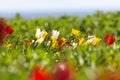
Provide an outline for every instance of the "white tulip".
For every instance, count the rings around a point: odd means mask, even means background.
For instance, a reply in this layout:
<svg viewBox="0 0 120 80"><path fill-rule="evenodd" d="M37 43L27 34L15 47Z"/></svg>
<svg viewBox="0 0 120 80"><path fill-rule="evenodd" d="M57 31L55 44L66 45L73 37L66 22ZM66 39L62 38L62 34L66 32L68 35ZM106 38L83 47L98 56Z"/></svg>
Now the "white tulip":
<svg viewBox="0 0 120 80"><path fill-rule="evenodd" d="M93 36L88 36L87 42L90 43L92 43L95 39L97 37Z"/></svg>
<svg viewBox="0 0 120 80"><path fill-rule="evenodd" d="M38 28L36 31L36 34L35 35L37 39L38 39L44 35L44 31L42 31Z"/></svg>
<svg viewBox="0 0 120 80"><path fill-rule="evenodd" d="M72 43L73 50L74 49L77 47L77 43Z"/></svg>
<svg viewBox="0 0 120 80"><path fill-rule="evenodd" d="M60 32L56 30L52 30L52 37L56 38L57 39L60 33L58 33Z"/></svg>
<svg viewBox="0 0 120 80"><path fill-rule="evenodd" d="M45 40L41 37L42 38L37 39L37 41L36 42L40 44L41 43Z"/></svg>

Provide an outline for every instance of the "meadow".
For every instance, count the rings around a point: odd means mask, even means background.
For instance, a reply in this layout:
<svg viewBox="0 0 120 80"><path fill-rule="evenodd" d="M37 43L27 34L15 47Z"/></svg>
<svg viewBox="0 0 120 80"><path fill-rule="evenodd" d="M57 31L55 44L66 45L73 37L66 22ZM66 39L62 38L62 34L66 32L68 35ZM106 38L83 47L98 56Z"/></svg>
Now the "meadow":
<svg viewBox="0 0 120 80"><path fill-rule="evenodd" d="M20 14L17 14L15 18L10 19L6 19L6 21L14 31L10 34L5 36L3 41L0 46L0 80L62 80L60 79L67 80L119 80L120 78L120 74L119 70L120 66L120 12L112 12L104 13L100 11L99 11L95 13L95 14L82 17L74 16L63 15L63 16L57 18L53 17L48 17L44 18L44 17L28 19L24 19ZM38 73L38 76L44 75L43 78L34 78L36 77L34 69L37 66L40 70ZM62 65L65 69L62 71L58 71L62 69L58 67ZM44 69L48 72L44 73L43 72L45 71L41 71L41 69L45 68ZM56 75L54 74L57 74L57 78L55 77ZM47 77L49 76L50 78ZM52 78L50 77L53 76Z"/></svg>

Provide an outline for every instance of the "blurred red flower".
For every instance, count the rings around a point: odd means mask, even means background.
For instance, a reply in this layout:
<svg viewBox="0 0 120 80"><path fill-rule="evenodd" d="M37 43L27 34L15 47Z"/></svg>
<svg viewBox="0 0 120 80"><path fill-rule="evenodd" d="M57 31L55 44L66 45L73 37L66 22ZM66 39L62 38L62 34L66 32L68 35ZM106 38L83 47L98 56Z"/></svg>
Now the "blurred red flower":
<svg viewBox="0 0 120 80"><path fill-rule="evenodd" d="M5 37L5 32L6 24L4 20L5 19L0 19L0 45L2 43Z"/></svg>
<svg viewBox="0 0 120 80"><path fill-rule="evenodd" d="M62 45L64 41L60 39L58 41L58 46L61 46Z"/></svg>
<svg viewBox="0 0 120 80"><path fill-rule="evenodd" d="M68 42L64 43L68 46L70 45L70 41L66 41Z"/></svg>
<svg viewBox="0 0 120 80"><path fill-rule="evenodd" d="M55 65L54 71L53 69L54 73L53 71L54 75L52 76L54 76L54 80L73 80L72 77L73 79L73 74L72 70L69 65L63 62L61 63L57 63L59 64Z"/></svg>
<svg viewBox="0 0 120 80"><path fill-rule="evenodd" d="M51 80L47 71L47 70L44 69L38 66L34 68L29 78L29 80Z"/></svg>
<svg viewBox="0 0 120 80"><path fill-rule="evenodd" d="M7 33L8 35L12 33L13 33L14 30L9 26L7 26L5 30L6 31L6 35Z"/></svg>
<svg viewBox="0 0 120 80"><path fill-rule="evenodd" d="M109 34L106 34L104 38L104 41L108 41L110 36Z"/></svg>
<svg viewBox="0 0 120 80"><path fill-rule="evenodd" d="M115 38L111 36L108 41L108 46L112 44L113 44L113 43L115 40Z"/></svg>
<svg viewBox="0 0 120 80"><path fill-rule="evenodd" d="M106 42L109 47L111 44L113 44L113 43L115 40L116 39L112 36L108 34L106 34L104 38L104 42Z"/></svg>

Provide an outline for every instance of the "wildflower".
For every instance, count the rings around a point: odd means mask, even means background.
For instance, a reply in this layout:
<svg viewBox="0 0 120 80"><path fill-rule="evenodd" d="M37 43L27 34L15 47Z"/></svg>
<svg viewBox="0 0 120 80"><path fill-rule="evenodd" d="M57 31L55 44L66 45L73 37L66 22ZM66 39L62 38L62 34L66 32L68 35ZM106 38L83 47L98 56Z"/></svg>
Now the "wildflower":
<svg viewBox="0 0 120 80"><path fill-rule="evenodd" d="M100 41L102 39L98 38L95 38L93 42L92 43L93 45L97 45Z"/></svg>
<svg viewBox="0 0 120 80"><path fill-rule="evenodd" d="M35 35L37 39L39 39L41 35L41 31L42 30L38 29L37 28L36 33Z"/></svg>
<svg viewBox="0 0 120 80"><path fill-rule="evenodd" d="M80 38L78 41L78 44L81 45L84 43L85 39L84 38Z"/></svg>
<svg viewBox="0 0 120 80"><path fill-rule="evenodd" d="M74 36L78 36L79 32L79 30L72 29L72 35Z"/></svg>
<svg viewBox="0 0 120 80"><path fill-rule="evenodd" d="M34 68L29 78L29 80L50 80L48 72L43 68L42 68L38 66Z"/></svg>
<svg viewBox="0 0 120 80"><path fill-rule="evenodd" d="M70 41L66 41L65 45L66 44L68 47L70 45Z"/></svg>
<svg viewBox="0 0 120 80"><path fill-rule="evenodd" d="M108 41L110 37L109 33L108 35L107 33L104 38L104 41Z"/></svg>
<svg viewBox="0 0 120 80"><path fill-rule="evenodd" d="M112 45L115 40L115 38L108 34L106 34L104 38L104 42L106 42L109 47L111 45L111 43Z"/></svg>
<svg viewBox="0 0 120 80"><path fill-rule="evenodd" d="M14 30L9 26L7 26L5 30L6 32L6 34L11 35L9 34L13 33Z"/></svg>
<svg viewBox="0 0 120 80"><path fill-rule="evenodd" d="M37 28L36 33L35 35L37 40L35 41L40 44L41 43L44 41L48 33L45 31L43 30L42 32L39 28L38 30Z"/></svg>
<svg viewBox="0 0 120 80"><path fill-rule="evenodd" d="M76 48L78 44L74 42L72 44L73 49L75 49Z"/></svg>
<svg viewBox="0 0 120 80"><path fill-rule="evenodd" d="M45 30L44 33L42 37L43 37L44 40L48 34Z"/></svg>
<svg viewBox="0 0 120 80"><path fill-rule="evenodd" d="M97 37L93 36L88 36L87 42L88 44L92 43L95 39Z"/></svg>
<svg viewBox="0 0 120 80"><path fill-rule="evenodd" d="M54 48L58 46L58 41L54 39L53 41L52 39L52 47Z"/></svg>
<svg viewBox="0 0 120 80"><path fill-rule="evenodd" d="M52 30L52 34L51 38L53 39L57 39L60 33L58 33L60 32L56 30Z"/></svg>
<svg viewBox="0 0 120 80"><path fill-rule="evenodd" d="M54 76L54 80L75 80L71 78L73 78L73 73L71 68L70 65L66 64L68 63L62 62L57 64L56 64L54 69L53 72Z"/></svg>
<svg viewBox="0 0 120 80"><path fill-rule="evenodd" d="M115 38L111 36L109 40L108 41L108 47L109 45L110 47L111 43L112 45L115 40Z"/></svg>
<svg viewBox="0 0 120 80"><path fill-rule="evenodd" d="M62 38L58 40L58 46L63 46L65 44L66 40L63 36Z"/></svg>
<svg viewBox="0 0 120 80"><path fill-rule="evenodd" d="M12 46L11 42L10 44L7 44L6 48L10 48Z"/></svg>

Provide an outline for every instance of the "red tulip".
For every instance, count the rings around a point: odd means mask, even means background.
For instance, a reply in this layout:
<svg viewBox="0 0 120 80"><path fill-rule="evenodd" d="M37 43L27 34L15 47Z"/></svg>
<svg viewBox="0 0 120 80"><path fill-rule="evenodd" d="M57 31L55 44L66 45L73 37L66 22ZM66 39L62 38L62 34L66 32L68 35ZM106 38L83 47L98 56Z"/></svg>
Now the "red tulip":
<svg viewBox="0 0 120 80"><path fill-rule="evenodd" d="M29 78L29 80L51 80L49 77L47 70L46 70L42 68L37 66L37 67L34 68Z"/></svg>
<svg viewBox="0 0 120 80"><path fill-rule="evenodd" d="M108 41L108 46L112 44L113 44L113 43L115 40L115 38L111 36Z"/></svg>
<svg viewBox="0 0 120 80"><path fill-rule="evenodd" d="M61 46L62 45L64 41L60 39L58 41L58 46Z"/></svg>
<svg viewBox="0 0 120 80"><path fill-rule="evenodd" d="M66 41L68 42L64 43L68 46L70 45L70 41Z"/></svg>
<svg viewBox="0 0 120 80"><path fill-rule="evenodd" d="M5 30L6 31L6 35L7 33L8 35L12 33L13 33L14 30L9 26L7 26Z"/></svg>
<svg viewBox="0 0 120 80"><path fill-rule="evenodd" d="M53 71L54 71L54 80L72 80L72 78L73 74L71 69L69 65L65 63L60 63L56 65Z"/></svg>
<svg viewBox="0 0 120 80"><path fill-rule="evenodd" d="M5 24L6 25L3 19L0 19L0 43L2 43L5 37L5 26L6 28Z"/></svg>
<svg viewBox="0 0 120 80"><path fill-rule="evenodd" d="M107 33L104 38L104 41L108 41L110 37L109 33L108 35Z"/></svg>
<svg viewBox="0 0 120 80"><path fill-rule="evenodd" d="M108 34L106 34L104 38L104 42L106 42L109 47L111 44L113 44L113 43L115 40L116 39Z"/></svg>

